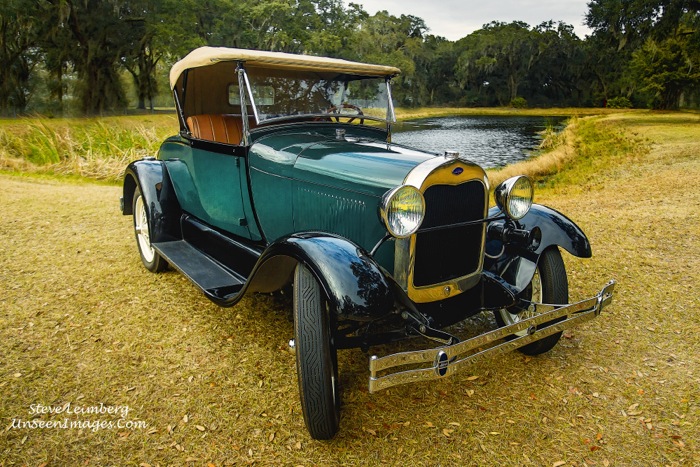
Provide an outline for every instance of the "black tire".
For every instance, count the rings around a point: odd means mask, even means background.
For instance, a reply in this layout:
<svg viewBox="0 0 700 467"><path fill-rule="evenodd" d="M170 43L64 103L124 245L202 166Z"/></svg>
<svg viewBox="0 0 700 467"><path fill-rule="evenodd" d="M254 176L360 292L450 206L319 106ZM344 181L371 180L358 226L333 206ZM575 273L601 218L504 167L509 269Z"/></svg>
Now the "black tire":
<svg viewBox="0 0 700 467"><path fill-rule="evenodd" d="M293 297L294 331L299 393L304 419L308 430L312 438L319 440L331 439L338 431L340 416L340 398L338 383L337 351L333 342L334 330L332 317L328 311L324 295L318 282L310 271L300 263L295 270Z"/></svg>
<svg viewBox="0 0 700 467"><path fill-rule="evenodd" d="M150 236L150 218L148 209L139 187L137 187L134 194L132 201L133 222L136 241L142 262L145 268L154 273L163 271L167 269L167 263L151 245Z"/></svg>
<svg viewBox="0 0 700 467"><path fill-rule="evenodd" d="M565 266L558 248L554 247L545 250L538 261L536 273L529 285L520 295L526 299L551 304L568 304L568 281ZM562 333L558 332L520 348L519 351L527 355L539 355L552 349L560 340ZM493 312L499 326L503 326L517 322L524 318L533 316L526 311L516 314L511 314L506 308ZM509 336L509 340L522 335L527 331L523 331L517 335ZM554 323L554 321L541 325L541 327Z"/></svg>

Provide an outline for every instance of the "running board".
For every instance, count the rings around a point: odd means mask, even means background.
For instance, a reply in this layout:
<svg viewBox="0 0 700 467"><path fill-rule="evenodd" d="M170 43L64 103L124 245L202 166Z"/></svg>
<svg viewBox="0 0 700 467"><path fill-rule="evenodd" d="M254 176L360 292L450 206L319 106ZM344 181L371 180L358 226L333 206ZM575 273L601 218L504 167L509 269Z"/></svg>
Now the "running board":
<svg viewBox="0 0 700 467"><path fill-rule="evenodd" d="M373 393L397 385L438 379L455 374L484 359L513 350L596 317L611 302L616 281L610 281L595 297L568 305L554 305L534 304L537 312L541 314L483 334L450 346L404 352L382 357L372 356L370 360L370 369L369 392ZM482 350L486 346L513 334L526 331L524 335ZM545 327L538 327L558 318L563 320Z"/></svg>
<svg viewBox="0 0 700 467"><path fill-rule="evenodd" d="M152 243L153 248L172 266L179 271L202 290L205 294L216 302L230 298L238 294L247 280L243 277L224 267L184 240Z"/></svg>

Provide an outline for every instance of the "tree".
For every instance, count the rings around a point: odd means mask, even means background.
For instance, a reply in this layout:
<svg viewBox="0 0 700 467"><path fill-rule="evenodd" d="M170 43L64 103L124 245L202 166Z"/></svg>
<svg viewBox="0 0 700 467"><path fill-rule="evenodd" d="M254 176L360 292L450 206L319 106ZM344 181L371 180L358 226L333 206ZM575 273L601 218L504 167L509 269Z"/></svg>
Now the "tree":
<svg viewBox="0 0 700 467"><path fill-rule="evenodd" d="M486 25L481 29L458 41L457 47L462 51L457 62L456 73L464 87L485 88L495 97L500 105L506 105L518 95L521 86L525 81L540 53L536 31L531 31L526 23L516 21L508 24L499 22L493 22Z"/></svg>
<svg viewBox="0 0 700 467"><path fill-rule="evenodd" d="M587 44L590 50L590 68L595 71L603 96L607 98L619 95L627 97L649 95L652 106L662 108L676 108L684 91L691 91L696 86L693 69L698 66L698 58L694 51L698 40L698 15L700 11L700 1L694 0L593 0L588 3L589 9L585 22L595 31Z"/></svg>
<svg viewBox="0 0 700 467"><path fill-rule="evenodd" d="M38 51L36 47L38 39L38 30L37 21L32 11L32 2L27 0L5 0L0 8L0 114L6 114L13 112L23 112L27 106L32 90L31 80L33 71L38 61Z"/></svg>
<svg viewBox="0 0 700 467"><path fill-rule="evenodd" d="M689 30L687 34L676 34L660 42L649 38L643 46L633 53L631 64L632 71L642 84L640 91L649 93L649 106L656 109L678 109L684 92L696 90L700 84L700 53L698 53L698 29L696 23L694 32Z"/></svg>
<svg viewBox="0 0 700 467"><path fill-rule="evenodd" d="M575 33L571 25L561 22L548 21L541 24L534 29L534 38L537 42L539 50L536 63L531 69L528 75L528 85L531 95L528 99L531 103L540 102L550 105L554 103L560 105L583 105L588 98L586 90L590 77L585 65L585 54L583 42Z"/></svg>
<svg viewBox="0 0 700 467"><path fill-rule="evenodd" d="M43 31L53 30L57 39L53 44L62 48L52 50L53 57L61 57L56 64L61 67L69 62L77 73L79 80L77 91L81 104L81 110L86 114L99 114L126 106L126 101L119 75L119 62L125 48L124 25L119 22L119 11L122 3L115 0L47 0L42 11Z"/></svg>

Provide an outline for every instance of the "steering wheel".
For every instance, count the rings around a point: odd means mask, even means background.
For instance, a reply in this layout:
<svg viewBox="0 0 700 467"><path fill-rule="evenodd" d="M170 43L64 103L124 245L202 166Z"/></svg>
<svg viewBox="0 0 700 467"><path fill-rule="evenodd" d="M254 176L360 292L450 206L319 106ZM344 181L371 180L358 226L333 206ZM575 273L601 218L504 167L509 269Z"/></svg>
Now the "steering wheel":
<svg viewBox="0 0 700 467"><path fill-rule="evenodd" d="M347 103L344 103L339 106L333 106L327 109L325 113L332 114L331 118L340 123L340 118L348 118L347 123L352 123L354 120L359 118L359 124L364 124L363 112L361 108L355 105ZM356 116L345 115L337 113L339 109L351 109L357 112Z"/></svg>

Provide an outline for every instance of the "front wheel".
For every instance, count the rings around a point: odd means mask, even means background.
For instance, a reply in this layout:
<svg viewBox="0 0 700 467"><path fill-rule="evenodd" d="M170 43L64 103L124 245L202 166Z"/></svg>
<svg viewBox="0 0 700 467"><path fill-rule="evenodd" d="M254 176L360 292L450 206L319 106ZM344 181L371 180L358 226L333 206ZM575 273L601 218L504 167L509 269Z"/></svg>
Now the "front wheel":
<svg viewBox="0 0 700 467"><path fill-rule="evenodd" d="M521 297L527 300L539 303L556 304L568 304L568 283L565 266L559 251L556 247L545 250L539 259L535 273L530 283L522 293ZM559 341L562 334L560 331L518 349L526 355L539 355L552 349ZM515 313L508 309L500 309L494 313L499 327L513 324L536 315L526 310ZM521 337L527 334L527 329L508 337L510 338ZM545 326L554 323L550 322L540 326Z"/></svg>
<svg viewBox="0 0 700 467"><path fill-rule="evenodd" d="M304 265L299 264L295 270L293 298L294 330L298 383L304 420L311 437L315 439L324 440L332 438L338 430L340 415L340 401L338 383L337 353L334 342L334 334L333 319L327 308L322 289L314 276Z"/></svg>

